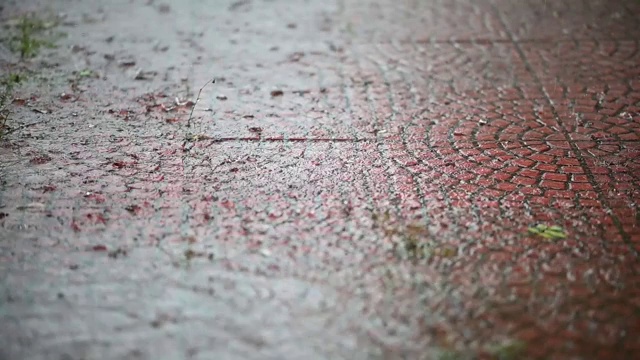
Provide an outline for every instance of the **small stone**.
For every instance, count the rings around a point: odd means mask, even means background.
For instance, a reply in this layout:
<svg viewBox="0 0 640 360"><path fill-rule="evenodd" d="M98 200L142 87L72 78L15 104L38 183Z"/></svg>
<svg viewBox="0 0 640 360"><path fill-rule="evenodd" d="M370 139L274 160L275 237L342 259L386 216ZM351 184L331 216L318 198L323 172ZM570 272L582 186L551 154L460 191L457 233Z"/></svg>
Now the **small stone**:
<svg viewBox="0 0 640 360"><path fill-rule="evenodd" d="M268 257L271 256L271 251L267 249L261 249L260 252L264 257Z"/></svg>
<svg viewBox="0 0 640 360"><path fill-rule="evenodd" d="M216 97L216 99L221 100L223 101L228 99L226 95L222 94L218 94Z"/></svg>
<svg viewBox="0 0 640 360"><path fill-rule="evenodd" d="M118 63L120 64L117 64L121 67L131 67L136 65L136 62L133 60L124 60Z"/></svg>

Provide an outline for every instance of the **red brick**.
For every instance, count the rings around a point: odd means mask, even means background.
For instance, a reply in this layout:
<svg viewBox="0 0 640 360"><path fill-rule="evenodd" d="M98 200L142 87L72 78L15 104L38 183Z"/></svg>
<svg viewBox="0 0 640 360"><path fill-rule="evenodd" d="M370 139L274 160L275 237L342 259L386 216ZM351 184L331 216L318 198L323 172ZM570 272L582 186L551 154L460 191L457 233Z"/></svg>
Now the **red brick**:
<svg viewBox="0 0 640 360"><path fill-rule="evenodd" d="M510 167L506 167L502 169L502 171L507 172L512 174L513 173L517 172L522 168L518 167L512 166Z"/></svg>
<svg viewBox="0 0 640 360"><path fill-rule="evenodd" d="M562 182L547 180L543 180L540 184L542 187L552 189L565 189L566 187L566 183Z"/></svg>
<svg viewBox="0 0 640 360"><path fill-rule="evenodd" d="M580 164L579 160L574 158L562 158L555 162L559 165L562 165L579 166Z"/></svg>
<svg viewBox="0 0 640 360"><path fill-rule="evenodd" d="M548 172L556 172L556 171L558 168L558 166L551 164L537 164L539 165L535 166L536 169Z"/></svg>
<svg viewBox="0 0 640 360"><path fill-rule="evenodd" d="M551 199L548 197L544 197L536 196L531 198L530 202L533 204L549 205Z"/></svg>
<svg viewBox="0 0 640 360"><path fill-rule="evenodd" d="M571 177L571 181L574 182L589 182L589 180L587 176L586 175L582 175L572 174Z"/></svg>
<svg viewBox="0 0 640 360"><path fill-rule="evenodd" d="M582 167L574 166L564 166L560 168L560 171L564 173L579 174L585 173Z"/></svg>
<svg viewBox="0 0 640 360"><path fill-rule="evenodd" d="M519 173L523 176L534 178L536 178L540 173L539 171L531 169L522 169Z"/></svg>
<svg viewBox="0 0 640 360"><path fill-rule="evenodd" d="M521 176L516 175L516 176L513 177L512 182L521 185L528 185L530 186L536 184L537 180L533 178Z"/></svg>
<svg viewBox="0 0 640 360"><path fill-rule="evenodd" d="M592 174L608 174L611 172L609 168L605 167L594 167L590 169L590 170Z"/></svg>
<svg viewBox="0 0 640 360"><path fill-rule="evenodd" d="M548 190L545 194L548 196L556 198L573 198L577 195L574 192L565 190Z"/></svg>
<svg viewBox="0 0 640 360"><path fill-rule="evenodd" d="M593 190L593 188L591 184L589 183L584 183L580 182L582 183L570 183L570 189L573 190Z"/></svg>
<svg viewBox="0 0 640 360"><path fill-rule="evenodd" d="M516 189L517 187L518 186L512 183L503 182L498 184L495 187L500 190L508 191L512 191Z"/></svg>
<svg viewBox="0 0 640 360"><path fill-rule="evenodd" d="M493 178L503 181L506 181L512 178L513 176L514 175L507 173L503 173L501 172L494 175L493 174Z"/></svg>
<svg viewBox="0 0 640 360"><path fill-rule="evenodd" d="M575 206L574 200L572 199L561 198L558 198L554 199L553 205L558 208L565 209L571 208Z"/></svg>
<svg viewBox="0 0 640 360"><path fill-rule="evenodd" d="M527 159L521 158L513 161L513 163L514 163L522 167L528 168L533 166L535 163L534 161Z"/></svg>
<svg viewBox="0 0 640 360"><path fill-rule="evenodd" d="M567 181L568 177L566 174L550 173L544 173L542 177L543 179L547 180L560 181L564 182Z"/></svg>
<svg viewBox="0 0 640 360"><path fill-rule="evenodd" d="M555 148L553 149L548 151L547 154L549 154L555 156L559 158L562 158L566 156L570 156L567 152L567 151L561 148ZM558 145L557 143L554 145Z"/></svg>
<svg viewBox="0 0 640 360"><path fill-rule="evenodd" d="M498 148L498 144L491 142L485 142L478 145L483 149L494 149Z"/></svg>
<svg viewBox="0 0 640 360"><path fill-rule="evenodd" d="M521 187L519 190L520 193L527 195L538 195L542 194L542 190L540 188L536 187Z"/></svg>
<svg viewBox="0 0 640 360"><path fill-rule="evenodd" d="M494 170L487 168L481 167L483 168L478 168L473 170L476 174L483 175L488 175L493 173L494 171Z"/></svg>
<svg viewBox="0 0 640 360"><path fill-rule="evenodd" d="M556 158L554 157L549 155L541 154L535 154L528 157L528 158L535 161L546 163L551 163Z"/></svg>

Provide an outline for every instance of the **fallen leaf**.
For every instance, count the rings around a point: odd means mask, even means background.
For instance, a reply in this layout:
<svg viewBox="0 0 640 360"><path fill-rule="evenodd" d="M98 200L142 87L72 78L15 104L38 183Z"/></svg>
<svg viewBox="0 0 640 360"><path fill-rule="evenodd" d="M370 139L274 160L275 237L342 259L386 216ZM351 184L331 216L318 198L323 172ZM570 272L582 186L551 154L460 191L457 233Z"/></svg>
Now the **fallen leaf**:
<svg viewBox="0 0 640 360"><path fill-rule="evenodd" d="M212 254L207 254L204 252L195 251L191 249L189 249L184 252L185 259L190 260L197 257L207 257L212 260L212 256L209 256Z"/></svg>
<svg viewBox="0 0 640 360"><path fill-rule="evenodd" d="M39 165L44 164L52 160L52 159L50 156L46 155L42 155L34 157L30 161L30 163L33 164Z"/></svg>
<svg viewBox="0 0 640 360"><path fill-rule="evenodd" d="M127 250L122 248L117 248L117 249L108 253L108 256L111 258L117 258L120 256L127 256L128 254Z"/></svg>
<svg viewBox="0 0 640 360"><path fill-rule="evenodd" d="M89 77L93 75L93 72L91 70L87 69L81 71L77 74L81 77Z"/></svg>
<svg viewBox="0 0 640 360"><path fill-rule="evenodd" d="M542 224L537 224L536 226L527 228L530 234L539 235L547 239L553 240L562 239L566 238L567 234L562 227L555 225L550 226Z"/></svg>
<svg viewBox="0 0 640 360"><path fill-rule="evenodd" d="M94 245L91 249L91 250L96 251L107 251L107 247L104 245Z"/></svg>
<svg viewBox="0 0 640 360"><path fill-rule="evenodd" d="M289 61L292 62L298 62L304 55L304 53L302 52L295 52L291 54L290 54L288 58Z"/></svg>
<svg viewBox="0 0 640 360"><path fill-rule="evenodd" d="M21 206L17 207L18 210L44 210L45 208L45 204L36 202L34 202Z"/></svg>
<svg viewBox="0 0 640 360"><path fill-rule="evenodd" d="M125 210L133 214L134 214L138 213L141 209L141 207L137 205L133 204L134 205L129 205L125 207Z"/></svg>
<svg viewBox="0 0 640 360"><path fill-rule="evenodd" d="M454 247L450 246L442 246L434 249L433 254L444 258L451 258L457 256L458 252L458 249Z"/></svg>
<svg viewBox="0 0 640 360"><path fill-rule="evenodd" d="M171 10L170 6L167 4L160 4L158 7L158 11L163 14L166 14L170 12Z"/></svg>
<svg viewBox="0 0 640 360"><path fill-rule="evenodd" d="M133 60L122 60L124 61L120 61L118 65L121 67L131 67L136 65L136 62Z"/></svg>
<svg viewBox="0 0 640 360"><path fill-rule="evenodd" d="M22 98L15 98L12 100L12 104L23 106L27 103L27 100Z"/></svg>
<svg viewBox="0 0 640 360"><path fill-rule="evenodd" d="M60 96L60 99L65 101L73 99L75 97L71 94L66 93L62 92Z"/></svg>
<svg viewBox="0 0 640 360"><path fill-rule="evenodd" d="M496 358L501 359L509 360L513 359L513 360L522 358L527 347L526 343L518 340L506 340L508 341L488 347L488 352Z"/></svg>

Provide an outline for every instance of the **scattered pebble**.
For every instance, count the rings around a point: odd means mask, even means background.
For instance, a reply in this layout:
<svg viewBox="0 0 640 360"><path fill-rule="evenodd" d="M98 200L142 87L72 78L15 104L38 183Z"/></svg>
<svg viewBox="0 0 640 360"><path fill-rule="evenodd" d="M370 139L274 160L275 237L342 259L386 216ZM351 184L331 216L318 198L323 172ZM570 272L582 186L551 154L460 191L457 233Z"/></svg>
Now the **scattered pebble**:
<svg viewBox="0 0 640 360"><path fill-rule="evenodd" d="M101 245L94 245L92 248L91 246L91 250L100 252L109 250L105 247L107 246L99 244Z"/></svg>
<svg viewBox="0 0 640 360"><path fill-rule="evenodd" d="M119 66L122 67L129 67L137 65L135 64L137 63L133 60L123 60L119 62Z"/></svg>
<svg viewBox="0 0 640 360"><path fill-rule="evenodd" d="M135 75L134 78L136 80L149 80L156 75L157 75L157 73L153 71L148 71L138 70Z"/></svg>
<svg viewBox="0 0 640 360"><path fill-rule="evenodd" d="M267 249L261 249L260 252L264 257L268 257L271 256L271 251Z"/></svg>

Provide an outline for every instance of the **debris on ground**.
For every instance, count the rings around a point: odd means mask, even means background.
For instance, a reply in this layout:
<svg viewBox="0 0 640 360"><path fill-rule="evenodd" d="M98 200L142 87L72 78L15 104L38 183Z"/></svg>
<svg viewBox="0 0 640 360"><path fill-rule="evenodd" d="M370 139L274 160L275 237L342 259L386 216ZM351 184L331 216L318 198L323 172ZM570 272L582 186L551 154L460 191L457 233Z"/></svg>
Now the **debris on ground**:
<svg viewBox="0 0 640 360"><path fill-rule="evenodd" d="M562 239L566 238L567 234L560 226L554 225L550 226L542 224L538 224L528 228L528 232L531 234L539 235L547 239L553 240Z"/></svg>
<svg viewBox="0 0 640 360"><path fill-rule="evenodd" d="M134 76L135 81L136 80L150 80L154 78L157 74L157 72L155 71L145 71L141 69L140 69L138 70L137 70Z"/></svg>

